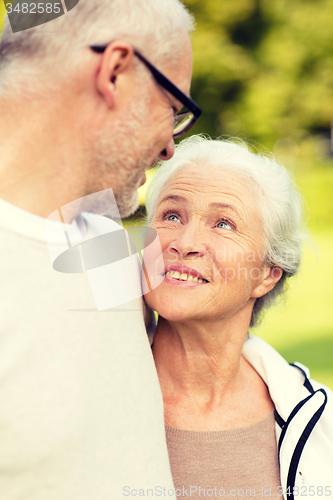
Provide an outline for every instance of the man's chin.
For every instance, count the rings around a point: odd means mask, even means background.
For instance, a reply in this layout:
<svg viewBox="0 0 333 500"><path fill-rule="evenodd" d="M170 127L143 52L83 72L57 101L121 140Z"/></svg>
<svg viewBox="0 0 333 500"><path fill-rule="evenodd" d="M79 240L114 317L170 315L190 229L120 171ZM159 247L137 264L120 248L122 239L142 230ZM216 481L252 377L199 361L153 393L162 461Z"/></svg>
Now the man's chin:
<svg viewBox="0 0 333 500"><path fill-rule="evenodd" d="M135 191L130 194L128 193L121 193L118 197L116 194L116 200L119 212L121 218L125 218L130 216L134 214L139 207L139 197L137 191Z"/></svg>

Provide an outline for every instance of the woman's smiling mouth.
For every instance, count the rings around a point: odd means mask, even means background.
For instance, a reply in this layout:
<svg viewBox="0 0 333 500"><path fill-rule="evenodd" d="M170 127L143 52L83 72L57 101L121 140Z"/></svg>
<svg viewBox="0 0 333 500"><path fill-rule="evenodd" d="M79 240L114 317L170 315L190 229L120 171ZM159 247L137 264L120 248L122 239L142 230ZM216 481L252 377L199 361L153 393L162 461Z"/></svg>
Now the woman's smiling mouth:
<svg viewBox="0 0 333 500"><path fill-rule="evenodd" d="M185 273L181 273L177 271L168 271L165 276L172 279L180 281L184 281L196 283L208 283L208 281L207 280L196 277L194 277L190 274Z"/></svg>
<svg viewBox="0 0 333 500"><path fill-rule="evenodd" d="M205 284L209 281L200 273L196 270L191 268L187 268L186 266L177 264L173 264L165 267L165 281L175 284L182 284L180 283L187 284Z"/></svg>

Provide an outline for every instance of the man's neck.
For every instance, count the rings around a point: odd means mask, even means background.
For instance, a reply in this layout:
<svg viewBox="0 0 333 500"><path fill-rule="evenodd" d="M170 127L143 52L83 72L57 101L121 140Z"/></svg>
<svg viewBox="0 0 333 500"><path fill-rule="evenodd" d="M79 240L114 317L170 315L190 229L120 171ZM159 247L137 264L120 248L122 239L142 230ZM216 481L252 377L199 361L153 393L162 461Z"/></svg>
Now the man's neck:
<svg viewBox="0 0 333 500"><path fill-rule="evenodd" d="M0 134L1 148L0 171L0 198L24 210L46 218L54 211L67 203L84 195L82 188L86 174L83 161L75 145L76 139L75 132L68 127L69 119L68 113L61 104L58 109L46 108L47 102L41 102L39 107L29 101L22 99L21 103L0 102ZM80 168L80 177L76 174Z"/></svg>

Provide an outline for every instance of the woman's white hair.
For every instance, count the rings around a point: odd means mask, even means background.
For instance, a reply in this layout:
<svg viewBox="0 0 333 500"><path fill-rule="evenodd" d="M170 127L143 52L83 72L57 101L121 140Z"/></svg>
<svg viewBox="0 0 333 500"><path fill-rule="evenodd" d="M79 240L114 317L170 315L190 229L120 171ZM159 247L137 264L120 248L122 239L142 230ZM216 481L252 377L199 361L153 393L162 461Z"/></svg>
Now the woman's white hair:
<svg viewBox="0 0 333 500"><path fill-rule="evenodd" d="M184 33L190 33L194 27L194 19L180 0L80 0L78 4L66 14L44 24L47 20L46 14L34 14L34 18L42 25L25 30L25 17L21 10L19 22L23 30L14 34L7 18L0 43L0 68L1 82L10 79L13 83L22 71L22 63L26 63L23 68L29 74L29 60L35 59L34 66L42 65L47 61L51 64L61 64L68 72L77 58L77 51L90 45L107 44L115 39L122 39L132 44L152 61L160 65L175 62L181 57ZM12 7L13 11L18 1L14 0ZM42 80L47 80L46 74Z"/></svg>
<svg viewBox="0 0 333 500"><path fill-rule="evenodd" d="M295 184L286 168L271 155L251 152L247 144L240 139L215 140L199 135L184 140L177 147L173 158L162 164L149 187L146 199L146 204L148 215L148 225L152 221L161 192L165 184L180 170L186 167L199 165L203 169L209 165L236 173L250 183L264 225L264 246L265 250L264 263L272 267L276 266L282 268L283 272L282 277L271 292L256 300L253 310L250 326L257 324L260 313L264 307L268 307L284 289L287 278L296 274L299 268L301 256L301 245L307 234L303 224L302 198L297 189Z"/></svg>

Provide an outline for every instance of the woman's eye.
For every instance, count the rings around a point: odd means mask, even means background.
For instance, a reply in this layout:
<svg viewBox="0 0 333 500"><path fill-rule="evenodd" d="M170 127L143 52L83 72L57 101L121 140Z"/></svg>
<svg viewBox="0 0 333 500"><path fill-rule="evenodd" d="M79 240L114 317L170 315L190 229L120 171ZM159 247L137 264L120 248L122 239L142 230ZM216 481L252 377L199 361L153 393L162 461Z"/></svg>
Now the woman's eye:
<svg viewBox="0 0 333 500"><path fill-rule="evenodd" d="M179 217L175 214L169 214L171 215L167 215L165 218L165 220L174 221L179 221Z"/></svg>
<svg viewBox="0 0 333 500"><path fill-rule="evenodd" d="M222 220L217 223L217 227L223 229L233 229L232 225L227 221L226 220Z"/></svg>

